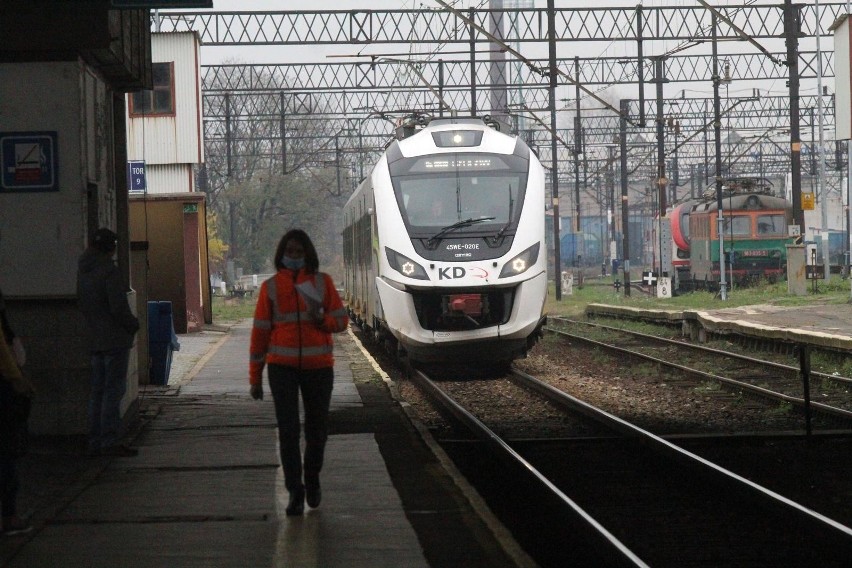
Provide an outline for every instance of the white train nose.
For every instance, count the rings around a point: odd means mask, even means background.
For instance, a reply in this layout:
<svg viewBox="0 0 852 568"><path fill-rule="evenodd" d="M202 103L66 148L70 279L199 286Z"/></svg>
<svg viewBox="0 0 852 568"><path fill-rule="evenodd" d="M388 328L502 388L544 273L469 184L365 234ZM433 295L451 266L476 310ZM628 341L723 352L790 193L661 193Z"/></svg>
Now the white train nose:
<svg viewBox="0 0 852 568"><path fill-rule="evenodd" d="M368 177L361 183L344 208L344 251L346 296L355 317L381 338L395 338L399 350L420 361L465 360L507 361L522 354L542 319L547 287L544 247L544 169L523 141L490 128L480 120L452 118L413 126L403 139L391 144Z"/></svg>

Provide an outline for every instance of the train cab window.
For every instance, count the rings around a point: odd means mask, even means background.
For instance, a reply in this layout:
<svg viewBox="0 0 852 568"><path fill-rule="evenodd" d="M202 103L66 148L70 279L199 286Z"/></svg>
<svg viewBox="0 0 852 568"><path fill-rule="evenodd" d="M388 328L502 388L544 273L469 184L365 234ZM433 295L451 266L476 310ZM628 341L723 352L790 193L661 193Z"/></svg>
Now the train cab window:
<svg viewBox="0 0 852 568"><path fill-rule="evenodd" d="M784 215L759 215L757 218L757 234L760 236L782 236L786 235L786 219Z"/></svg>
<svg viewBox="0 0 852 568"><path fill-rule="evenodd" d="M483 219L483 222L461 227L453 234L469 232L491 232L517 220L522 208L529 165L527 160L511 155L482 154L441 154L400 160L391 165L391 175L398 204L408 226L415 233L432 235L436 230L467 219Z"/></svg>
<svg viewBox="0 0 852 568"><path fill-rule="evenodd" d="M688 241L690 236L689 211L688 208L680 214L680 226L683 237Z"/></svg>
<svg viewBox="0 0 852 568"><path fill-rule="evenodd" d="M175 115L174 78L174 65L172 61L163 63L152 63L152 89L135 92L131 94L129 112L130 116Z"/></svg>
<svg viewBox="0 0 852 568"><path fill-rule="evenodd" d="M402 196L403 207L407 214L409 222L414 225L443 226L457 221L455 190L449 185L433 183L424 179L413 179L404 185Z"/></svg>
<svg viewBox="0 0 852 568"><path fill-rule="evenodd" d="M725 235L737 237L751 237L751 216L736 216L734 217L725 217L723 220L723 230Z"/></svg>

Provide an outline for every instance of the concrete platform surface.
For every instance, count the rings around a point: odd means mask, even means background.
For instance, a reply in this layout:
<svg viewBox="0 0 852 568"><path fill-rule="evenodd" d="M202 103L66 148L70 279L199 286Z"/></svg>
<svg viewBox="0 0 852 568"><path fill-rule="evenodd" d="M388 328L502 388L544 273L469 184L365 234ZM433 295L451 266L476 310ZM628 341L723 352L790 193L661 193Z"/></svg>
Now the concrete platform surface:
<svg viewBox="0 0 852 568"><path fill-rule="evenodd" d="M695 318L705 330L713 332L729 331L761 337L836 349L852 352L852 304L825 304L813 303L806 306L784 307L765 304L691 312L685 312L685 316Z"/></svg>
<svg viewBox="0 0 852 568"><path fill-rule="evenodd" d="M815 302L806 305L791 307L764 304L706 310L649 309L603 304L590 304L586 309L586 314L637 319L667 323L679 323L699 326L705 331L715 333L735 333L743 335L852 352L852 304L826 304Z"/></svg>
<svg viewBox="0 0 852 568"><path fill-rule="evenodd" d="M133 458L83 458L83 439L34 440L32 452L20 461L22 485L18 508L29 513L36 530L26 536L0 537L0 565L11 568L264 567L422 567L437 566L498 567L529 565L529 561L506 536L496 537L488 512L474 508L464 492L464 484L445 468L392 396L393 386L384 381L350 333L337 335L331 430L322 477L323 503L300 518L284 516L287 497L279 463L273 405L267 386L264 401L253 401L248 394L247 368L249 329L247 321L223 333L209 331L180 336L181 350L174 354L169 386L144 388L140 396L140 417L128 438L141 452Z"/></svg>

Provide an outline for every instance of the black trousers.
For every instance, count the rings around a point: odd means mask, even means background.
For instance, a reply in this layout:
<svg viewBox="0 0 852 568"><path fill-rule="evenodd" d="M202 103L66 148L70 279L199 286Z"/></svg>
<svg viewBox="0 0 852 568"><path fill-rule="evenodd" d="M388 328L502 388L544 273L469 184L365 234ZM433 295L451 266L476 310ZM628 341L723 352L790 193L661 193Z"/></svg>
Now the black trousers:
<svg viewBox="0 0 852 568"><path fill-rule="evenodd" d="M305 483L309 487L317 487L319 483L319 476L323 463L325 446L328 435L328 417L334 378L332 368L302 370L270 363L268 370L270 389L273 397L278 427L281 459L284 474L285 486L289 492L302 491ZM299 391L303 400L305 431L304 481L300 439Z"/></svg>
<svg viewBox="0 0 852 568"><path fill-rule="evenodd" d="M17 495L19 487L19 480L16 465L16 458L6 455L0 454L0 509L4 518L11 517L17 514Z"/></svg>

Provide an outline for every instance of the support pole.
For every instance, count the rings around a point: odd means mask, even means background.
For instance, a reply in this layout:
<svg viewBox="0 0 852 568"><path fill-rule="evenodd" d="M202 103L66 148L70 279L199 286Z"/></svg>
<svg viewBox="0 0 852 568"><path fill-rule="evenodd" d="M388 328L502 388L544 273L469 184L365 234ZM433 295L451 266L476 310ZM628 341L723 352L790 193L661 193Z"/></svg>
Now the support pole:
<svg viewBox="0 0 852 568"><path fill-rule="evenodd" d="M846 225L844 251L845 249L846 274L850 282L850 299L852 299L852 248L850 245L850 218L852 215L852 140L847 140L847 193L845 217ZM852 17L852 0L847 0L846 7L847 18Z"/></svg>
<svg viewBox="0 0 852 568"><path fill-rule="evenodd" d="M655 76L654 81L656 85L656 131L657 153L657 179L659 211L658 211L660 219L664 218L667 207L667 199L666 190L667 186L665 158L665 122L663 106L664 102L663 84L667 81L664 76L664 60L661 56L655 59Z"/></svg>
<svg viewBox="0 0 852 568"><path fill-rule="evenodd" d="M829 239L828 220L828 202L827 197L828 189L825 177L825 160L823 155L824 143L823 120L824 116L822 58L820 43L821 30L820 25L820 18L821 12L819 4L819 0L815 0L815 7L817 27L816 32L817 67L818 90L817 95L817 105L819 124L818 136L819 144L816 154L818 160L817 191L815 197L818 199L821 213L823 266L824 270L824 281L830 280Z"/></svg>
<svg viewBox="0 0 852 568"><path fill-rule="evenodd" d="M656 130L657 152L657 177L656 182L659 208L657 212L658 221L657 226L657 235L659 250L659 278L664 276L663 270L662 251L663 244L662 239L662 220L666 216L667 202L667 186L665 160L665 125L663 107L664 61L663 57L657 57L655 61L656 105Z"/></svg>
<svg viewBox="0 0 852 568"><path fill-rule="evenodd" d="M280 94L280 122L279 126L281 141L282 174L283 175L287 175L287 160L286 127L286 112L285 114L286 104L285 94L283 90Z"/></svg>
<svg viewBox="0 0 852 568"><path fill-rule="evenodd" d="M617 253L615 245L616 225L615 198L614 161L616 147L610 143L607 147L608 153L608 164L606 177L607 189L607 212L608 216L607 225L607 238L606 245L608 249L604 257L609 260L611 268L613 259L617 258ZM616 270L612 270L612 277L617 278Z"/></svg>
<svg viewBox="0 0 852 568"><path fill-rule="evenodd" d="M551 184L554 242L554 264L555 300L560 301L562 297L561 290L561 268L560 221L558 187L558 170L556 128L556 92L557 80L555 14L554 0L547 0L548 36L549 58L549 101L551 140Z"/></svg>
<svg viewBox="0 0 852 568"><path fill-rule="evenodd" d="M476 33L476 29L473 25L469 26L470 36L469 44L470 58L470 80L471 88L470 93L471 101L470 99L471 116L477 116L476 91L476 51L475 53L476 41L475 35ZM469 8L469 17L471 22L475 21L475 8Z"/></svg>
<svg viewBox="0 0 852 568"><path fill-rule="evenodd" d="M341 154L339 140L339 134L335 134L335 159L336 167L337 189L337 194L338 196L342 195L341 180Z"/></svg>
<svg viewBox="0 0 852 568"><path fill-rule="evenodd" d="M724 226L722 192L722 166L721 143L721 108L719 88L721 82L718 65L717 29L718 25L717 17L714 13L712 17L712 73L714 100L715 167L715 185L718 215L717 220L717 233L719 241L719 262L720 284L720 294L723 301L727 301L727 288L724 251Z"/></svg>
<svg viewBox="0 0 852 568"><path fill-rule="evenodd" d="M575 140L574 149L575 179L575 200L576 218L575 229L578 234L581 233L581 214L580 191L580 163L579 159L580 155L583 151L582 128L581 118L580 81L579 57L575 57L575 90L576 112L574 123L574 136Z"/></svg>
<svg viewBox="0 0 852 568"><path fill-rule="evenodd" d="M438 59L438 75L439 83L438 87L439 97L439 116L442 117L444 116L444 95L444 85L445 81L444 76L444 64L443 59Z"/></svg>
<svg viewBox="0 0 852 568"><path fill-rule="evenodd" d="M811 418L810 378L811 367L810 356L810 346L806 344L799 344L798 349L800 364L800 376L803 386L803 396L805 408L806 428L806 433L809 437L812 431Z"/></svg>
<svg viewBox="0 0 852 568"><path fill-rule="evenodd" d="M792 4L792 0L784 0L784 18L786 49L789 82L790 120L791 195L792 203L793 223L799 226L800 233L804 238L805 232L804 214L801 201L801 151L799 89L798 38L800 34L801 20L800 6Z"/></svg>
<svg viewBox="0 0 852 568"><path fill-rule="evenodd" d="M639 128L645 128L645 120L644 71L643 34L643 7L641 3L636 6L636 12L637 56L638 85L639 93Z"/></svg>
<svg viewBox="0 0 852 568"><path fill-rule="evenodd" d="M230 93L224 94L225 102L225 128L226 160L226 188L230 190L233 169L232 158L232 142ZM235 259L238 251L236 233L237 224L236 217L236 204L233 196L229 194L228 201L229 231L229 246L228 253L231 260Z"/></svg>
<svg viewBox="0 0 852 568"><path fill-rule="evenodd" d="M629 110L629 101L623 98L620 102L619 130L620 158L621 200L622 232L622 256L624 291L626 297L630 296L630 260L629 217L628 181L627 174L627 118Z"/></svg>

